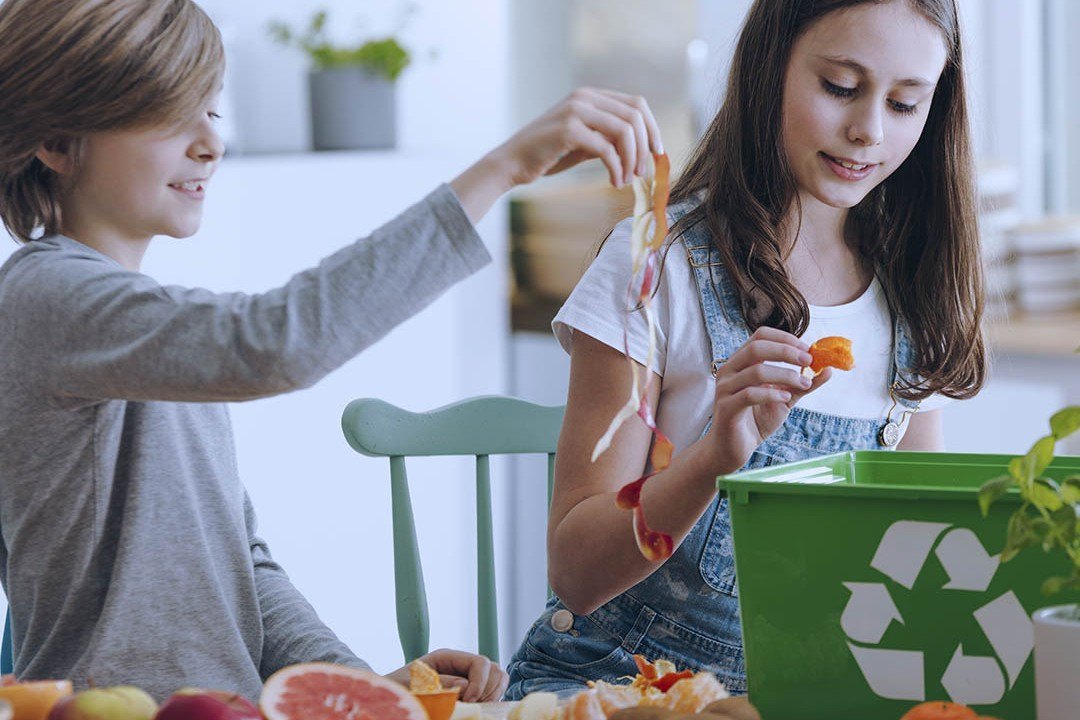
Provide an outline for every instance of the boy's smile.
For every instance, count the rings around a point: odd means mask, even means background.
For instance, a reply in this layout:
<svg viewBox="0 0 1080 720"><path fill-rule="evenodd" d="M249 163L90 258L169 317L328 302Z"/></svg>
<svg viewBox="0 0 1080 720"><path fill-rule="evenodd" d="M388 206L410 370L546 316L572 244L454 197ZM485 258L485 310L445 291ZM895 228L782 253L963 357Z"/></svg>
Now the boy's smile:
<svg viewBox="0 0 1080 720"><path fill-rule="evenodd" d="M171 183L170 182L169 187L181 193L185 196L194 200L200 201L205 198L205 190L209 180L209 176Z"/></svg>
<svg viewBox="0 0 1080 720"><path fill-rule="evenodd" d="M794 44L785 77L782 136L785 151L803 203L814 201L840 210L855 206L904 162L918 141L927 118L936 83L944 68L947 55L942 32L905 2L895 1L883 4L869 3L830 13L811 26Z"/></svg>

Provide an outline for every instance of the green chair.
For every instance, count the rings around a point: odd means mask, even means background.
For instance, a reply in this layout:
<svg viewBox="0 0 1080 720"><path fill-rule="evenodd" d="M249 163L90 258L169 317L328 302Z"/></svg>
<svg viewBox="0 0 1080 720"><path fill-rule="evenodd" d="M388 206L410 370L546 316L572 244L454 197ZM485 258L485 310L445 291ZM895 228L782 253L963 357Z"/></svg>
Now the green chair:
<svg viewBox="0 0 1080 720"><path fill-rule="evenodd" d="M564 406L542 406L511 397L487 396L469 399L425 413L412 413L376 399L358 399L349 404L342 415L342 428L349 443L357 452L374 457L388 457L390 464L396 608L398 631L406 663L426 653L429 646L429 615L405 466L406 456L476 456L477 559L479 653L498 663L498 636L489 462L490 455L538 453L548 454L548 500L552 489L555 451L564 413Z"/></svg>

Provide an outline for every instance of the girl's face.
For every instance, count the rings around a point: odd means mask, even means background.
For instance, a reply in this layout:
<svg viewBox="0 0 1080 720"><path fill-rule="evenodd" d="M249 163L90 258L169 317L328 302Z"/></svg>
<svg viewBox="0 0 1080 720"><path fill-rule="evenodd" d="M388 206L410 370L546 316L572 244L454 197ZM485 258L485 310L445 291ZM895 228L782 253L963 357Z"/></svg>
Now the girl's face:
<svg viewBox="0 0 1080 720"><path fill-rule="evenodd" d="M182 238L194 234L200 225L206 188L224 151L222 140L214 127L216 100L178 127L130 129L96 133L86 136L73 187L64 206L64 223L70 220L89 237L107 237L114 241L146 242L156 234Z"/></svg>
<svg viewBox="0 0 1080 720"><path fill-rule="evenodd" d="M839 210L853 207L900 166L914 148L925 125L936 84L944 68L947 54L942 32L902 0L882 4L866 3L828 14L816 22L795 42L786 72L783 99L782 141L803 203L816 201Z"/></svg>

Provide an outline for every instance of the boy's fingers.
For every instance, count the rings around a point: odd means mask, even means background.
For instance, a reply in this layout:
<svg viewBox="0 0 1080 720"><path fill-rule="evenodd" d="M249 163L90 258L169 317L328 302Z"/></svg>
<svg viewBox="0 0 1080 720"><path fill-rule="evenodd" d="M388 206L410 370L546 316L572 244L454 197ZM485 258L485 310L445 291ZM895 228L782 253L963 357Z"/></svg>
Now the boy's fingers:
<svg viewBox="0 0 1080 720"><path fill-rule="evenodd" d="M649 140L648 147L652 153L660 154L664 152L659 126L645 98L615 91L607 90L600 90L599 92L633 108L640 113L645 126Z"/></svg>
<svg viewBox="0 0 1080 720"><path fill-rule="evenodd" d="M486 688L491 671L492 665L488 659L478 655L473 661L470 667L468 675L468 686L462 691L462 699L467 702L478 702L482 696L484 688Z"/></svg>
<svg viewBox="0 0 1080 720"><path fill-rule="evenodd" d="M637 175L642 176L646 173L648 165L646 159L652 147L644 113L635 105L622 99L618 99L602 92L596 92L595 101L598 108L616 116L631 126L635 137L636 155L636 162L633 170Z"/></svg>
<svg viewBox="0 0 1080 720"><path fill-rule="evenodd" d="M603 135L611 145L618 149L621 168L620 178L627 183L634 174L638 159L637 139L632 125L619 116L588 102L579 102L575 103L575 114L586 127Z"/></svg>
<svg viewBox="0 0 1080 720"><path fill-rule="evenodd" d="M491 702L500 700L508 685L508 677L505 671L500 667L493 665L490 672L488 682L479 700L482 702Z"/></svg>

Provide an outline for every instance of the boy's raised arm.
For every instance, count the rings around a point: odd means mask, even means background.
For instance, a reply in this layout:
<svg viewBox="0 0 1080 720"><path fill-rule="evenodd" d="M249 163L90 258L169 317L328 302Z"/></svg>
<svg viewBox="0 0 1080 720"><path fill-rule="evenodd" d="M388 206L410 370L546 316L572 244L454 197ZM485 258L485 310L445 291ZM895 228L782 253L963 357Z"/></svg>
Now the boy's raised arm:
<svg viewBox="0 0 1080 720"><path fill-rule="evenodd" d="M45 249L30 251L10 267L5 285L14 300L5 332L33 361L34 377L25 380L43 387L63 404L106 399L190 401L228 401L258 398L309 386L356 355L441 295L447 288L490 262L490 257L450 188L444 185L372 234L324 259L319 265L294 276L284 286L259 295L217 294L202 290L161 286L147 276L125 270L99 253L65 238L53 238Z"/></svg>

